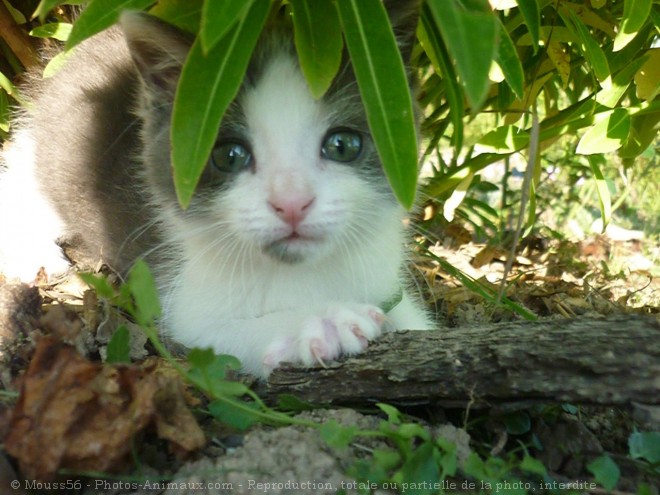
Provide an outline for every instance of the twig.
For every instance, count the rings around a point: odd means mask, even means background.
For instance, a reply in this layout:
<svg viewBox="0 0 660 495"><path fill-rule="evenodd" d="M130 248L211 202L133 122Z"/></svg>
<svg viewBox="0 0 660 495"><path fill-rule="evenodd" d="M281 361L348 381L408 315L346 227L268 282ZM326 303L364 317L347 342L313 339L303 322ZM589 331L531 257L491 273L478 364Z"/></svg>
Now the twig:
<svg viewBox="0 0 660 495"><path fill-rule="evenodd" d="M0 2L0 35L6 42L24 66L24 67L29 68L39 65L39 57L30 37L17 25L4 3Z"/></svg>

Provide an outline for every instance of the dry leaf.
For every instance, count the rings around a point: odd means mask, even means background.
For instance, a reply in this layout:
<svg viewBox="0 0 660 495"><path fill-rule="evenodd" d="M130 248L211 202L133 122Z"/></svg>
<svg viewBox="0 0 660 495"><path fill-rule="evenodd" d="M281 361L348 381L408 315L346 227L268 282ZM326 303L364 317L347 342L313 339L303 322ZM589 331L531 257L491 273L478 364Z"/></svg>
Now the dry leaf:
<svg viewBox="0 0 660 495"><path fill-rule="evenodd" d="M192 451L204 445L204 436L196 421L186 406L181 382L177 374L157 360L152 360L141 366L111 366L90 362L78 354L74 349L51 336L39 340L35 354L23 379L20 396L13 411L5 444L7 452L18 460L21 474L29 479L50 480L56 477L58 470L116 472L124 466L136 437L153 424L159 436L170 441L171 446L179 453Z"/></svg>

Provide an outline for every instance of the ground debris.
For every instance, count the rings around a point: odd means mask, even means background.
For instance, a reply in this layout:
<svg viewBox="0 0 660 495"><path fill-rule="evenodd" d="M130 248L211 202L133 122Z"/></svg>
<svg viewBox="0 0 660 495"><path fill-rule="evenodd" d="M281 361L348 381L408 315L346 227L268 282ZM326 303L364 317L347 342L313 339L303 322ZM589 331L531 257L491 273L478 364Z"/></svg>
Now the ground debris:
<svg viewBox="0 0 660 495"><path fill-rule="evenodd" d="M205 444L205 437L185 402L183 386L175 370L161 360L151 359L138 366L111 366L92 362L79 355L74 348L53 337L44 337L38 341L34 356L20 386L20 395L10 417L5 446L8 453L17 459L21 474L28 479L53 480L62 469L75 472L88 471L116 472L125 467L133 441L151 427L159 437L168 441L174 453L183 454L199 449Z"/></svg>

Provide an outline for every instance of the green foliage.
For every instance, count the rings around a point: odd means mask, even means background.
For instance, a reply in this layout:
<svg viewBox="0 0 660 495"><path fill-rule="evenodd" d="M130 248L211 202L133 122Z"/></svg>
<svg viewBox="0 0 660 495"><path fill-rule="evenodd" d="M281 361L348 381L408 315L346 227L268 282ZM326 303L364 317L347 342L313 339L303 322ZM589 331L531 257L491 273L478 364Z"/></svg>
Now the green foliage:
<svg viewBox="0 0 660 495"><path fill-rule="evenodd" d="M451 199L453 212L459 203L478 195L482 182L474 180L483 169L516 153L526 154L533 141L530 114L536 109L540 121L537 147L541 152L537 165L539 172L557 163L552 158L558 138L561 145L596 158L591 164L591 178L596 185L601 215L606 225L617 205L610 197L614 191L603 188L604 180L625 174L656 139L660 110L656 97L660 83L655 56L658 32L653 20L658 13L641 4L635 8L628 2L554 2L539 0L517 1L517 6L493 12L504 28L500 31L498 55L493 61L500 65L507 59L501 55L510 39L515 49L515 60L521 65L524 81L522 95L518 94L512 65L508 72L501 66L501 73L491 68L486 99L480 108L461 111L461 102L457 100L454 76L437 62L439 49L433 50L434 40L427 39L434 26L423 17L420 38L428 63L435 70L422 81L422 103L428 107L425 126L432 138L426 152L438 165L425 191L432 202L445 203ZM527 186L530 203L538 211L550 205L536 197L541 192L536 179ZM468 127L472 127L473 143L478 145L461 154L461 147ZM626 45L614 46L624 24L630 32ZM447 163L448 150L442 144L445 140L453 146L452 159ZM488 126L484 132L473 123L484 122L489 113ZM578 168L577 163L568 159L562 165L567 169ZM485 228L493 233L491 227L479 220L475 229ZM463 54L455 63L456 68L470 58ZM481 112L471 125L466 113L475 114ZM456 49L447 44L453 59L458 59ZM440 9L440 2L429 1L426 5ZM458 78L465 88L464 74L458 69ZM456 2L469 11L471 2ZM453 194L457 187L464 188L459 197ZM432 13L425 7L426 17ZM442 38L434 43L442 46ZM504 207L514 206L510 201Z"/></svg>
<svg viewBox="0 0 660 495"><path fill-rule="evenodd" d="M480 295L485 301L496 306L504 307L528 320L536 320L537 316L533 312L504 296L500 297L495 289L458 270L445 260L436 256L428 252L428 256L435 260L442 268L445 272L459 280L463 286L475 293Z"/></svg>
<svg viewBox="0 0 660 495"><path fill-rule="evenodd" d="M340 67L343 45L343 40L341 35L339 15L331 0L318 0L313 3L303 0L291 0L292 16L294 27L296 49L301 63L301 67L314 97L319 98L326 92Z"/></svg>
<svg viewBox="0 0 660 495"><path fill-rule="evenodd" d="M52 38L61 41L67 41L72 30L72 24L70 23L53 22L36 27L29 32L30 36L45 38Z"/></svg>
<svg viewBox="0 0 660 495"><path fill-rule="evenodd" d="M602 485L606 490L611 491L616 487L620 476L620 470L616 464L608 455L604 454L593 461L586 468L593 474L596 481Z"/></svg>
<svg viewBox="0 0 660 495"><path fill-rule="evenodd" d="M122 10L140 10L144 9L152 4L154 0L91 0L76 21L67 42L67 48L70 49L85 39L109 27L117 21Z"/></svg>
<svg viewBox="0 0 660 495"><path fill-rule="evenodd" d="M179 201L184 207L189 204L217 137L218 130L223 114L239 90L252 51L268 14L270 5L269 0L255 0L246 14L237 18L235 24L231 26L223 37L205 51L201 37L196 39L182 70L177 92L172 119L172 156L174 171L174 180Z"/></svg>
<svg viewBox="0 0 660 495"><path fill-rule="evenodd" d="M507 433L514 435L521 435L530 431L531 429L531 419L529 415L526 411L517 411L505 415L502 419L504 423Z"/></svg>
<svg viewBox="0 0 660 495"><path fill-rule="evenodd" d="M495 58L498 46L497 42L500 26L490 10L487 0L482 0L469 3L458 0L436 1L427 2L432 16L441 34L442 40L453 57L459 77L463 84L467 98L474 109L478 109L486 98L489 84L488 75L491 62ZM472 5L466 8L466 4Z"/></svg>
<svg viewBox="0 0 660 495"><path fill-rule="evenodd" d="M384 8L380 0L336 0L345 38L366 110L370 128L386 173L400 202L407 208L411 208L415 197L417 170L417 142L414 123L412 102L401 57Z"/></svg>
<svg viewBox="0 0 660 495"><path fill-rule="evenodd" d="M124 363L130 363L130 336L128 328L122 324L116 329L107 346L107 357L106 362L111 364Z"/></svg>
<svg viewBox="0 0 660 495"><path fill-rule="evenodd" d="M370 493L378 487L397 487L407 493L451 493L458 488L457 477L469 479L460 487L488 491L505 490L509 493L532 493L540 480L551 481L544 465L525 451L522 457L513 452L505 459L493 456L482 457L473 451L463 463L458 462L457 447L454 443L431 434L428 428L407 417L396 408L387 404L376 404L386 419L381 420L377 429L363 430L354 425L342 425L333 419L322 423L295 417L281 410L298 411L313 409L313 405L304 403L292 396L280 396L280 410L270 408L244 383L232 379L229 373L240 369L240 362L232 356L216 355L209 349L191 349L184 365L170 355L158 338L155 325L160 309L152 276L144 263L139 261L131 271L127 280L119 289L113 288L105 278L87 274L80 275L102 297L123 309L140 323L153 346L181 373L182 377L209 398L208 412L212 417L230 427L242 431L258 423L273 425L297 425L317 429L321 438L332 448L343 449L363 438L380 439L383 443L366 458L359 459L347 468L347 474L356 479L358 493ZM657 432L636 433L629 438L630 456L655 466L660 459L658 448L660 438ZM606 454L587 466L597 482L610 491L620 477L618 467ZM115 333L108 348L108 362L128 362L128 331L121 326ZM524 410L501 416L509 434L518 435L529 433L531 426L530 416ZM575 407L564 405L562 409L575 412Z"/></svg>
<svg viewBox="0 0 660 495"><path fill-rule="evenodd" d="M605 158L591 163L591 176L597 185L600 210L606 224L612 215L610 194L603 186L603 179L617 175L616 166L628 169L656 140L660 106L656 98L660 85L658 35L660 15L651 0L617 0L598 2L556 2L548 0L520 0L494 11L487 0L424 0L417 45L413 52L414 62L421 67L420 101L425 117L423 125L426 155L438 164L423 194L440 204L452 197L446 215L469 210L483 183L478 177L483 169L516 153L525 153L534 140L541 153L538 168L541 172L552 144L560 137L573 140L572 151ZM323 95L337 71L344 42L352 59L369 118L369 124L392 188L403 205L409 207L413 202L416 170L415 137L410 100L403 68L383 6L378 0L253 0L242 2L207 0L91 0L68 36L67 20L52 10L64 0L42 0L35 13L44 25L32 26L32 35L66 39L69 47L113 23L123 9L144 9L198 36L185 66L176 100L173 130L173 158L175 183L181 205L188 205L213 145L216 128L227 106L236 93L256 39L269 11L283 7L290 14L301 67L315 97ZM12 71L0 76L0 134L9 131L8 108L20 98L9 82ZM492 127L480 137L471 131L469 139L480 146L465 148L467 131L476 116L494 115ZM530 202L537 210L548 206L536 199L538 180L527 184ZM535 108L539 116L539 137L533 139L530 116ZM500 226L475 217L475 228L489 231ZM27 23L31 13L14 9L17 23ZM438 152L449 144L454 151L449 162ZM22 8L21 0L9 1ZM460 185L459 194L451 194Z"/></svg>
<svg viewBox="0 0 660 495"><path fill-rule="evenodd" d="M660 432L657 431L653 432L636 432L632 433L628 440L628 443L630 455L633 459L642 459L652 464L657 464L660 468Z"/></svg>
<svg viewBox="0 0 660 495"><path fill-rule="evenodd" d="M204 2L204 6L202 12L202 21L200 33L201 44L204 52L207 53L218 43L229 30L233 26L244 19L250 9L255 2L253 1L237 2L230 0L225 0L218 2Z"/></svg>

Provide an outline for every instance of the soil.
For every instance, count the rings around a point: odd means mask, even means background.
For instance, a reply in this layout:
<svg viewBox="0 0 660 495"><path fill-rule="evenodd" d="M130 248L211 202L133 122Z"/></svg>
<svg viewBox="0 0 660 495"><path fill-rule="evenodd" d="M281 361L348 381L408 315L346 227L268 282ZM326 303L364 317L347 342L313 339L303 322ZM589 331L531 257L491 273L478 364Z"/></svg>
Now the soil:
<svg viewBox="0 0 660 495"><path fill-rule="evenodd" d="M243 432L226 427L206 415L207 399L181 382L174 371L154 355L140 329L71 275L59 281L47 281L31 286L0 281L0 339L3 363L0 379L7 394L1 406L0 429L5 442L0 461L0 483L3 493L28 493L27 488L47 488L69 480L70 493L93 494L322 493L397 493L360 484L350 474L358 461L371 459L375 451L393 448L391 440L356 438L344 449L330 447L315 428L296 426L277 427L259 424ZM559 404L539 404L507 413L423 406L406 408L405 413L433 435L456 444L459 467L464 465L471 453L508 460L521 457L525 451L543 463L554 482L594 482L588 464L605 453L617 463L621 472L617 487L618 493L643 491L658 494L659 469L629 456L628 438L634 431L658 431L658 410L642 418L615 408ZM639 242L615 241L598 236L587 242L575 244L546 241L517 252L507 296L541 317L573 316L633 311L658 316L660 295L658 272L602 269L612 265L611 252L616 249L619 266L626 267L626 256L640 258ZM467 289L432 260L421 257L415 261L430 304L444 326L460 327L467 324L515 319L515 314ZM454 240L446 235L447 244L432 246L431 251L494 290L496 277L501 277L506 251ZM331 420L363 430L377 429L386 416L375 407L369 410L319 409L300 413L299 418L324 423ZM111 335L121 323L129 329L132 365L116 366L103 365ZM604 493L603 488L589 485L585 492ZM8 483L21 479L18 490ZM539 476L532 486L543 488ZM456 483L470 478L459 474Z"/></svg>

